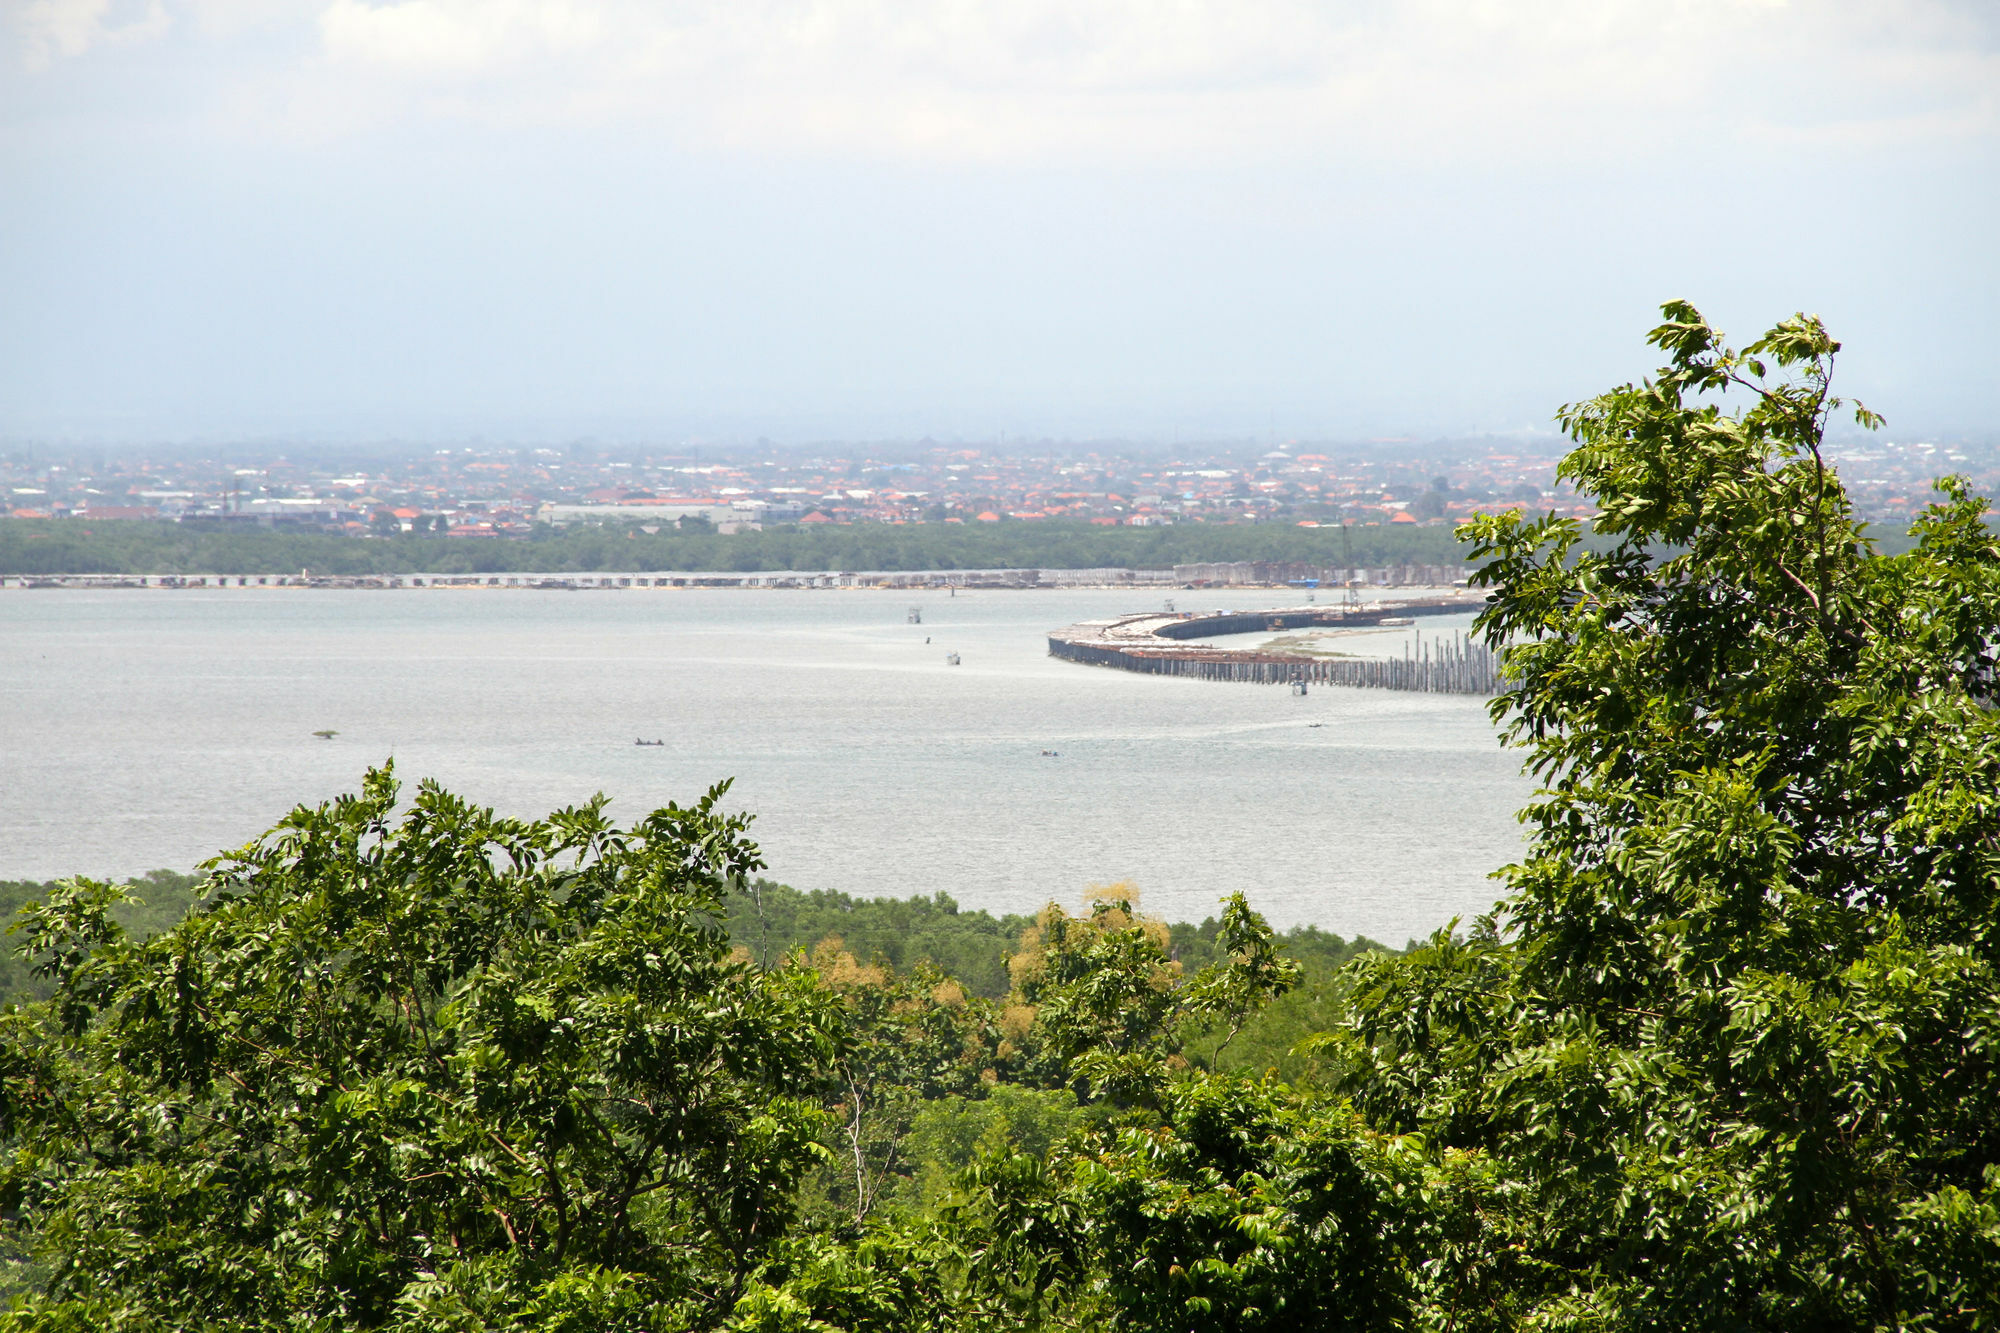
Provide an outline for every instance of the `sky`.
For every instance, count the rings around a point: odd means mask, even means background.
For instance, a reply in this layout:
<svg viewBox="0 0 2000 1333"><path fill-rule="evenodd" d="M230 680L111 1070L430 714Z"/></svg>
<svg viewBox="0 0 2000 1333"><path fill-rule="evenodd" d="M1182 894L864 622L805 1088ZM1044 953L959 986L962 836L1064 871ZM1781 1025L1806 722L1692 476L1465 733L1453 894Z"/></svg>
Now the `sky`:
<svg viewBox="0 0 2000 1333"><path fill-rule="evenodd" d="M282 439L381 441L1376 438L1547 432L1556 407L1645 374L1659 359L1642 341L1662 301L1685 297L1742 340L1796 310L1820 314L1845 344L1839 383L1888 416L1891 437L2000 434L2000 4L1992 0L358 0L0 0L0 440L122 442Z"/></svg>

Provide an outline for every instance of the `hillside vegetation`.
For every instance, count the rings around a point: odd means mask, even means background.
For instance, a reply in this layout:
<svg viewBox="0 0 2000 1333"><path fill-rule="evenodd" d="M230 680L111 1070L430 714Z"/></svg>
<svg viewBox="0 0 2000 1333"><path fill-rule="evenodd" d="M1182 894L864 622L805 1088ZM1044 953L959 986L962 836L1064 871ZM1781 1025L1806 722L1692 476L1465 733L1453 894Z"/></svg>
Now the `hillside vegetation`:
<svg viewBox="0 0 2000 1333"><path fill-rule="evenodd" d="M906 898L862 898L827 890L805 891L760 878L726 899L720 921L730 944L762 968L785 967L794 958L832 951L893 975L919 968L939 969L975 997L1004 1000L1013 985L1008 962L1038 930L1036 915L964 910L945 893ZM1320 1028L1304 1016L1335 986L1338 969L1362 954L1386 948L1362 936L1350 939L1303 924L1273 936L1276 947L1299 967L1303 990L1253 1020L1253 1031L1230 1050L1235 1064L1249 1070L1305 1067L1290 1048ZM145 940L178 924L208 892L207 876L156 870L120 885L109 915L129 939ZM1200 923L1165 923L1167 958L1186 972L1222 962L1222 920L1211 916ZM0 1004L45 1000L54 992L50 978L35 974L35 958L10 948L0 952ZM69 881L0 881L0 929L28 928L22 909L73 891ZM1120 884L1084 890L1137 902L1137 886Z"/></svg>

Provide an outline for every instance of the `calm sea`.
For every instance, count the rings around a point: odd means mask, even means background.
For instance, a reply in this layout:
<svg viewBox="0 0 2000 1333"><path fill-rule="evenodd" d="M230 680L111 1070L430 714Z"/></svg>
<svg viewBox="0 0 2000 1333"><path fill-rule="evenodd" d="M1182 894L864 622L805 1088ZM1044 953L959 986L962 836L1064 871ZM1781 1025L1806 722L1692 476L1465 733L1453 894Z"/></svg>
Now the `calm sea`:
<svg viewBox="0 0 2000 1333"><path fill-rule="evenodd" d="M1516 810L1530 790L1476 699L1323 688L1301 699L1285 688L1153 678L1059 662L1046 656L1047 629L1160 604L1154 592L617 591L427 590L368 592L233 589L226 591L0 592L0 878L135 874L156 867L182 868L258 834L291 806L355 790L365 769L392 756L405 779L429 777L508 814L535 815L604 791L625 819L732 777L731 805L752 811L773 879L864 895L950 894L965 906L1025 912L1052 898L1073 903L1090 882L1135 879L1151 912L1198 920L1239 888L1280 927L1303 921L1396 943L1491 906L1489 872L1520 853ZM1175 592L1180 610L1291 604L1303 594ZM1357 650L1401 654L1406 632L1365 635Z"/></svg>

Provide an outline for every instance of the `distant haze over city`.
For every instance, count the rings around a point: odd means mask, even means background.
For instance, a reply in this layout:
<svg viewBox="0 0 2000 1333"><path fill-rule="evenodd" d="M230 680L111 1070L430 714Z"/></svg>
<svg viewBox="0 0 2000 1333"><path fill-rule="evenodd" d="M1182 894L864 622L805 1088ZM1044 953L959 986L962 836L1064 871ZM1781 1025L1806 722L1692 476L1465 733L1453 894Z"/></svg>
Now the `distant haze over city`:
<svg viewBox="0 0 2000 1333"><path fill-rule="evenodd" d="M1339 443L1284 441L1276 448L1200 446L1171 450L1070 442L832 446L819 448L636 448L577 441L565 447L358 448L237 445L228 449L0 447L0 515L24 519L155 520L375 536L519 537L574 525L735 532L818 525L993 524L1059 519L1113 527L1230 524L1444 526L1483 512L1519 509L1588 519L1598 511L1557 474L1560 444L1539 436L1521 441ZM2000 494L2000 447L1870 438L1827 448L1859 516L1899 532L1933 499L1933 479L1959 473L1984 495Z"/></svg>
<svg viewBox="0 0 2000 1333"><path fill-rule="evenodd" d="M960 5L513 3L503 0L37 0L0 9L0 442L10 445L558 445L585 439L658 451L833 441L959 442L1030 455L1045 440L1115 440L1172 453L1328 440L1548 440L1552 411L1657 365L1642 339L1663 299L1687 297L1742 341L1794 310L1818 312L1847 344L1840 384L1888 415L1892 440L1991 440L1999 426L2000 9L1986 0L1566 0L1530 6L1197 0L1168 8L1110 0L980 0Z"/></svg>

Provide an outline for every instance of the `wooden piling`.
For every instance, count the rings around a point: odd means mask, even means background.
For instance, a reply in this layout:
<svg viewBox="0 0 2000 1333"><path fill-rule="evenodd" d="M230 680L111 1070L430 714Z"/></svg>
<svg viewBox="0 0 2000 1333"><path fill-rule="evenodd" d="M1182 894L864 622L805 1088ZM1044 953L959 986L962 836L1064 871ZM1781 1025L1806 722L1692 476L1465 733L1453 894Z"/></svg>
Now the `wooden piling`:
<svg viewBox="0 0 2000 1333"><path fill-rule="evenodd" d="M1254 621L1257 629L1278 613L1231 613L1212 617L1179 617L1156 628L1140 624L1121 634L1129 623L1148 619L1137 615L1103 625L1078 626L1049 635L1049 653L1065 660L1145 673L1218 681L1283 684L1295 681L1335 686L1491 696L1502 689L1498 654L1460 632L1447 639L1406 645L1402 658L1324 658L1277 652L1223 649L1162 641L1239 631L1239 622ZM1310 623L1340 623L1329 613L1317 613ZM1291 611L1300 624L1308 617Z"/></svg>

